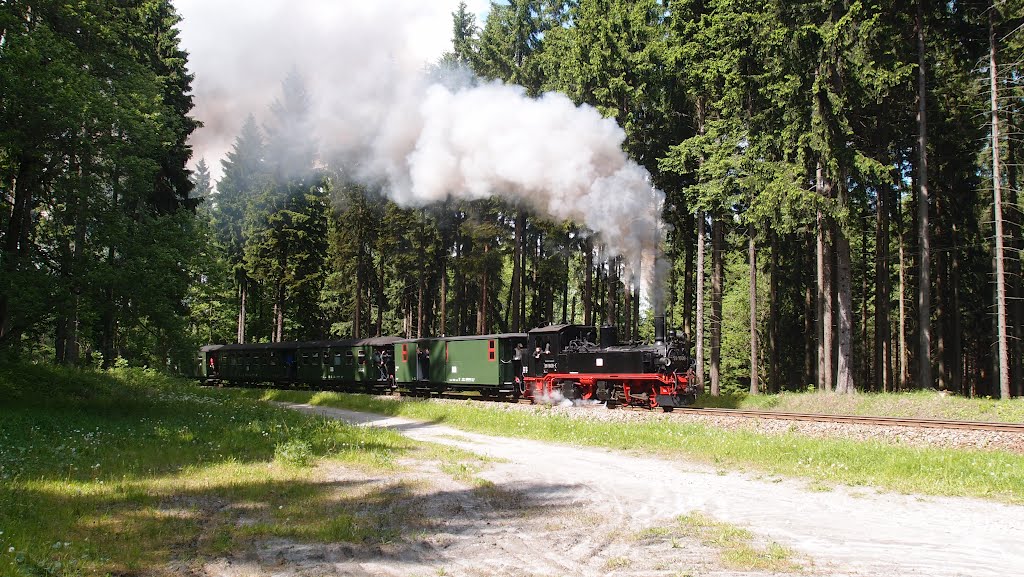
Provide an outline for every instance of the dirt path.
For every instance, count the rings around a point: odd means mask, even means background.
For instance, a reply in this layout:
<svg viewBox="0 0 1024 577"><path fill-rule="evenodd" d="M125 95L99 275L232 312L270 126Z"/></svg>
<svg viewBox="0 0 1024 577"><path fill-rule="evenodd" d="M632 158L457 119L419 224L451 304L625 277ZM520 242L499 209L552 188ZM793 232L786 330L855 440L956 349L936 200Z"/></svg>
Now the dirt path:
<svg viewBox="0 0 1024 577"><path fill-rule="evenodd" d="M764 574L730 567L721 550L670 530L678 516L697 512L753 532L755 545L776 542L792 550L804 574L874 576L1004 576L1021 574L1024 563L1024 508L975 500L882 494L866 489L814 490L802 481L757 478L744 474L719 472L702 465L631 456L605 450L573 447L468 433L443 426L321 407L295 406L302 410L369 426L391 427L416 440L454 446L495 460L479 474L507 499L525 499L523 509L510 511L500 500L439 488L437 506L451 512L432 535L392 551L382 548L377 560L352 555L351 548L301 547L286 543L269 544L260 558L246 564L248 572L208 569L207 574L344 575L728 575ZM423 469L419 473L437 483L438 477ZM270 563L277 571L263 571Z"/></svg>

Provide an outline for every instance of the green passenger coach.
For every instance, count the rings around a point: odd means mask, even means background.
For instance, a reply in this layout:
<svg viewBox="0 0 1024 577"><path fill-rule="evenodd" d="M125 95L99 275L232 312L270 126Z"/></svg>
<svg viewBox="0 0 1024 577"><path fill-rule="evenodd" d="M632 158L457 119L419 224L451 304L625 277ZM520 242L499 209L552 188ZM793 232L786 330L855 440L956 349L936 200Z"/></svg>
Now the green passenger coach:
<svg viewBox="0 0 1024 577"><path fill-rule="evenodd" d="M511 394L516 392L517 376L521 379L521 363L515 363L516 345L520 345L519 357L523 357L527 335L518 333L475 336L451 337L445 339L446 357L445 386L450 389L475 390L491 393Z"/></svg>
<svg viewBox="0 0 1024 577"><path fill-rule="evenodd" d="M521 391L522 361L527 335L522 333L430 338L401 340L394 343L395 386L421 392L441 392L447 390L478 391L486 395L499 394L514 394Z"/></svg>

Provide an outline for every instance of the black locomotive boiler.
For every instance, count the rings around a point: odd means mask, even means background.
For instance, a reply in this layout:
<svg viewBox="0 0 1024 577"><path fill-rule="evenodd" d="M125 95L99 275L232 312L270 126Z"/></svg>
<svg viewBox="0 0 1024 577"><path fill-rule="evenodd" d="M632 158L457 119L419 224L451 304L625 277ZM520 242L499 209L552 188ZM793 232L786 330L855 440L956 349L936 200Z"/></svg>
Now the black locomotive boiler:
<svg viewBox="0 0 1024 577"><path fill-rule="evenodd" d="M602 327L599 332L595 327L580 325L554 325L529 331L527 349L530 355L524 368L525 395L534 399L558 396L572 400L592 400L604 402L609 408L624 405L652 408L660 407L666 411L694 403L699 392L694 380L693 367L685 342L675 337L667 338L664 317L655 317L655 342L651 344L618 344L615 327Z"/></svg>

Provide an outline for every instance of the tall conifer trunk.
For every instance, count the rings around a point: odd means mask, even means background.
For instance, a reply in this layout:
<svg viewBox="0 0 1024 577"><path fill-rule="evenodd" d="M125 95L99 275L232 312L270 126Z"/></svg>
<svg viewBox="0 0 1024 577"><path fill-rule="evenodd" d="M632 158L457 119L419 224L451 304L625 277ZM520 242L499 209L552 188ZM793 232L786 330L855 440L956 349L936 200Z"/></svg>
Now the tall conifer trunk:
<svg viewBox="0 0 1024 577"><path fill-rule="evenodd" d="M385 285L385 264L383 256L381 256L378 274L379 281L378 285L377 298L376 336L381 336L383 333L383 312L386 305Z"/></svg>
<svg viewBox="0 0 1024 577"><path fill-rule="evenodd" d="M835 386L837 392L849 394L855 393L854 376L853 343L853 320L851 248L849 238L840 226L836 226L836 233L837 292L838 312L838 331L836 381Z"/></svg>
<svg viewBox="0 0 1024 577"><path fill-rule="evenodd" d="M1010 341L1010 368L1011 382L1016 388L1010 392L1017 397L1024 395L1024 294L1022 294L1022 268L1019 256L1022 248L1021 239L1021 220L1019 211L1010 211L1006 216L1008 227L1006 243L1010 251L1007 274L1008 314L1010 319L1008 328ZM1018 199L1018 159L1017 154L1018 146L1013 138L1007 138L1007 177L1008 185L1006 197L1006 205L1016 208ZM1007 110L1005 123L1009 134L1014 134L1021 129L1015 123L1012 107ZM955 264L959 255L953 255ZM1019 91L1014 95L1019 98Z"/></svg>
<svg viewBox="0 0 1024 577"><path fill-rule="evenodd" d="M484 264L480 279L480 298L478 306L476 334L488 334L488 272L486 266L486 256L489 251L489 244L484 244Z"/></svg>
<svg viewBox="0 0 1024 577"><path fill-rule="evenodd" d="M240 275L238 290L239 306L239 312L237 322L237 342L241 344L245 344L246 333L245 331L246 327L248 286L247 277L243 271Z"/></svg>
<svg viewBox="0 0 1024 577"><path fill-rule="evenodd" d="M862 368L861 381L865 390L872 390L872 362L874 358L871 352L873 350L870 343L868 332L869 320L868 305L870 298L869 290L870 266L868 252L868 235L869 221L866 214L861 227L861 262L863 273L861 279L861 309L860 340L861 346L860 353L860 363Z"/></svg>
<svg viewBox="0 0 1024 577"><path fill-rule="evenodd" d="M592 240L588 237L583 244L585 273L584 282L583 298L584 318L583 324L588 326L594 324L593 314L594 304L594 265Z"/></svg>
<svg viewBox="0 0 1024 577"><path fill-rule="evenodd" d="M1010 385L1009 352L1006 318L1006 293L1004 236L1003 225L999 114L997 60L994 17L995 7L994 1L989 11L989 61L991 104L991 117L992 177L994 198L995 236L996 305L997 313L997 349L999 393L1001 399L1008 399L1011 395Z"/></svg>
<svg viewBox="0 0 1024 577"><path fill-rule="evenodd" d="M275 333L274 342L280 342L284 340L283 330L284 322L285 296L285 290L284 281L279 279L277 283L275 299Z"/></svg>
<svg viewBox="0 0 1024 577"><path fill-rule="evenodd" d="M952 302L953 327L951 333L952 345L951 358L953 363L952 370L952 380L951 387L955 392L963 393L964 361L963 341L961 336L962 326L962 318L960 296L960 251L952 251L951 257L951 275L950 282L952 289ZM959 237L957 225L955 223L952 228L952 246L959 246Z"/></svg>
<svg viewBox="0 0 1024 577"><path fill-rule="evenodd" d="M833 372L832 363L834 342L833 335L832 276L832 253L829 241L829 218L819 209L817 216L817 242L816 247L817 267L818 351L818 389L830 393L833 389ZM822 167L819 163L817 170L816 183L819 195L829 196Z"/></svg>
<svg viewBox="0 0 1024 577"><path fill-rule="evenodd" d="M573 241L568 232L565 239L565 248L563 262L562 262L564 274L562 280L562 308L561 323L563 324L576 322L568 317L570 272L570 263L571 253L570 248ZM576 315L573 312L573 317Z"/></svg>
<svg viewBox="0 0 1024 577"><path fill-rule="evenodd" d="M820 317L816 292L816 276L805 283L804 290L804 366L802 388L809 386L819 386L817 361L820 336L817 330ZM811 260L816 258L816 236L808 235L805 240L806 248L804 259L808 269L811 268Z"/></svg>
<svg viewBox="0 0 1024 577"><path fill-rule="evenodd" d="M695 254L694 243L689 242L692 238L691 234L688 230L684 239L684 266L683 281L684 285L683 296L682 317L681 321L684 333L688 342L692 341L694 334L693 320L695 315L694 308L690 305L693 303L694 287L693 279ZM675 288L676 283L674 281L671 287ZM672 268L673 272L676 270L674 266Z"/></svg>
<svg viewBox="0 0 1024 577"><path fill-rule="evenodd" d="M704 312L705 305L704 292L704 280L706 232L705 213L698 210L696 217L697 236L696 273L696 309L695 313L696 329L695 358L695 376L700 388L704 383L704 339L705 335Z"/></svg>
<svg viewBox="0 0 1024 577"><path fill-rule="evenodd" d="M360 247L357 252L356 263L356 276L355 297L352 328L352 337L356 339L362 338L361 330L362 324L363 293L362 244L361 239L359 239Z"/></svg>
<svg viewBox="0 0 1024 577"><path fill-rule="evenodd" d="M889 279L889 233L888 200L889 191L883 187L878 193L876 219L875 297L875 389L885 392L892 391L892 352L889 315L890 300Z"/></svg>
<svg viewBox="0 0 1024 577"><path fill-rule="evenodd" d="M13 277L28 250L29 232L31 228L31 215L35 202L34 198L38 187L43 163L35 154L26 151L19 156L17 174L12 185L14 198L4 237L3 252L3 271L8 280ZM0 342L9 341L17 341L19 335L15 335L13 317L10 307L9 287L0 287Z"/></svg>
<svg viewBox="0 0 1024 577"><path fill-rule="evenodd" d="M779 347L779 322L780 310L779 303L779 260L780 242L779 235L774 231L770 231L771 245L770 244L771 258L770 267L769 326L768 335L769 341L768 345L770 353L768 372L768 390L772 392L779 392L781 388L779 365L780 354Z"/></svg>
<svg viewBox="0 0 1024 577"><path fill-rule="evenodd" d="M695 289L696 295L696 344L695 348L696 378L699 385L703 390L704 382L705 300L705 288L704 284L706 243L707 229L705 212L698 210L696 214L697 236L696 275ZM703 135L705 131L705 118L706 112L703 97L698 97L695 108L698 134ZM717 376L713 388L717 386ZM716 388L714 394L718 393Z"/></svg>
<svg viewBox="0 0 1024 577"><path fill-rule="evenodd" d="M607 296L605 301L606 311L606 325L617 326L616 317L616 286L618 273L617 266L617 260L613 258L608 261L608 274L606 280L607 284L606 286Z"/></svg>
<svg viewBox="0 0 1024 577"><path fill-rule="evenodd" d="M907 390L909 385L909 346L907 340L907 317L906 304L907 300L906 263L906 237L902 215L900 215L898 226L899 230L899 246L898 291L899 298L898 315L899 347L899 375L895 382L898 390Z"/></svg>
<svg viewBox="0 0 1024 577"><path fill-rule="evenodd" d="M514 225L513 266L510 292L511 312L511 331L515 333L522 329L521 311L519 306L523 277L522 259L523 247L523 235L526 216L523 210L519 209L516 214Z"/></svg>
<svg viewBox="0 0 1024 577"><path fill-rule="evenodd" d="M931 357L931 303L929 207L926 100L925 36L924 25L924 0L919 0L917 4L918 86L918 109L917 113L918 135L918 231L919 245L918 320L918 378L920 387L933 388Z"/></svg>
<svg viewBox="0 0 1024 577"><path fill-rule="evenodd" d="M840 224L832 226L835 239L836 283L836 299L838 306L838 316L837 320L838 332L837 346L836 391L840 393L851 394L855 392L854 376L855 370L853 354L854 326L854 310L852 298L852 251L849 236L845 226ZM845 175L841 175L838 184L828 178L828 188L835 188L839 206L849 206L849 195Z"/></svg>
<svg viewBox="0 0 1024 577"><path fill-rule="evenodd" d="M447 305L448 295L447 260L442 260L440 275L441 279L440 300L440 309L439 332L441 336L447 335Z"/></svg>
<svg viewBox="0 0 1024 577"><path fill-rule="evenodd" d="M631 284L625 286L623 290L623 304L624 322L623 324L625 340L630 341L634 339L633 333L632 312L632 289Z"/></svg>
<svg viewBox="0 0 1024 577"><path fill-rule="evenodd" d="M757 323L757 267L755 233L754 227L750 224L748 235L749 294L750 364L750 385L749 392L754 395L759 394L760 390L758 378L758 346Z"/></svg>
<svg viewBox="0 0 1024 577"><path fill-rule="evenodd" d="M711 391L712 396L719 396L721 388L721 358L723 293L724 277L724 236L723 223L715 217L712 221L712 296L710 369Z"/></svg>

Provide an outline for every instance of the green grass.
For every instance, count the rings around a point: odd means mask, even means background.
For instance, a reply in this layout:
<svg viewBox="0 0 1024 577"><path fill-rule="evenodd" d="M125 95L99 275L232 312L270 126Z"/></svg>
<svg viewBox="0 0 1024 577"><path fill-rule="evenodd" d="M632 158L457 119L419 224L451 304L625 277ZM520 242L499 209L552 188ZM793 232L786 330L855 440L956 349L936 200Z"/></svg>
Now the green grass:
<svg viewBox="0 0 1024 577"><path fill-rule="evenodd" d="M632 564L631 560L627 557L616 557L608 559L604 564L602 568L606 571L614 571L629 568Z"/></svg>
<svg viewBox="0 0 1024 577"><path fill-rule="evenodd" d="M698 399L698 406L820 414L839 414L865 416L882 416L1019 423L1024 422L1024 398L1001 400L986 398L967 398L930 391L917 391L901 393L859 393L852 395L826 394L813 392L766 395L749 395L741 393L715 397L705 394Z"/></svg>
<svg viewBox="0 0 1024 577"><path fill-rule="evenodd" d="M768 435L751 431L725 431L702 425L657 418L642 422L617 423L590 421L556 414L538 406L534 412L514 410L500 405L434 403L421 400L399 400L361 395L288 391L249 391L249 395L267 400L302 402L439 422L477 432L624 450L638 450L673 457L681 456L705 462L719 469L753 469L773 475L783 475L810 479L818 486L833 484L875 487L898 492L937 495L972 496L1024 504L1024 456L1007 452L910 447L878 442L862 442L840 439L815 439L793 434Z"/></svg>
<svg viewBox="0 0 1024 577"><path fill-rule="evenodd" d="M396 532L387 515L397 510L405 520L414 513L399 510L409 488L398 486L386 488L331 482L320 466L343 466L366 474L394 470L394 457L414 447L394 432L354 427L258 403L235 391L208 390L142 370L118 370L106 374L11 363L0 369L0 576L152 573L170 575L169 561L188 563L204 556L223 554L252 539L277 535L314 540L346 541L387 540Z"/></svg>
<svg viewBox="0 0 1024 577"><path fill-rule="evenodd" d="M716 549L725 568L742 571L757 571L768 572L772 574L800 572L804 570L803 565L795 560L793 551L773 541L764 542L746 529L716 520L700 511L677 517L673 525L648 528L637 535L635 540L652 544L660 544L667 547L678 548L683 543L697 541L706 546Z"/></svg>
<svg viewBox="0 0 1024 577"><path fill-rule="evenodd" d="M677 518L677 525L673 528L684 537L695 538L704 544L718 549L724 565L728 568L746 571L756 570L774 573L787 572L799 572L803 568L793 560L794 555L791 550L775 542L771 542L761 545L756 543L754 535L748 530L726 523L718 521L702 513L693 513Z"/></svg>

